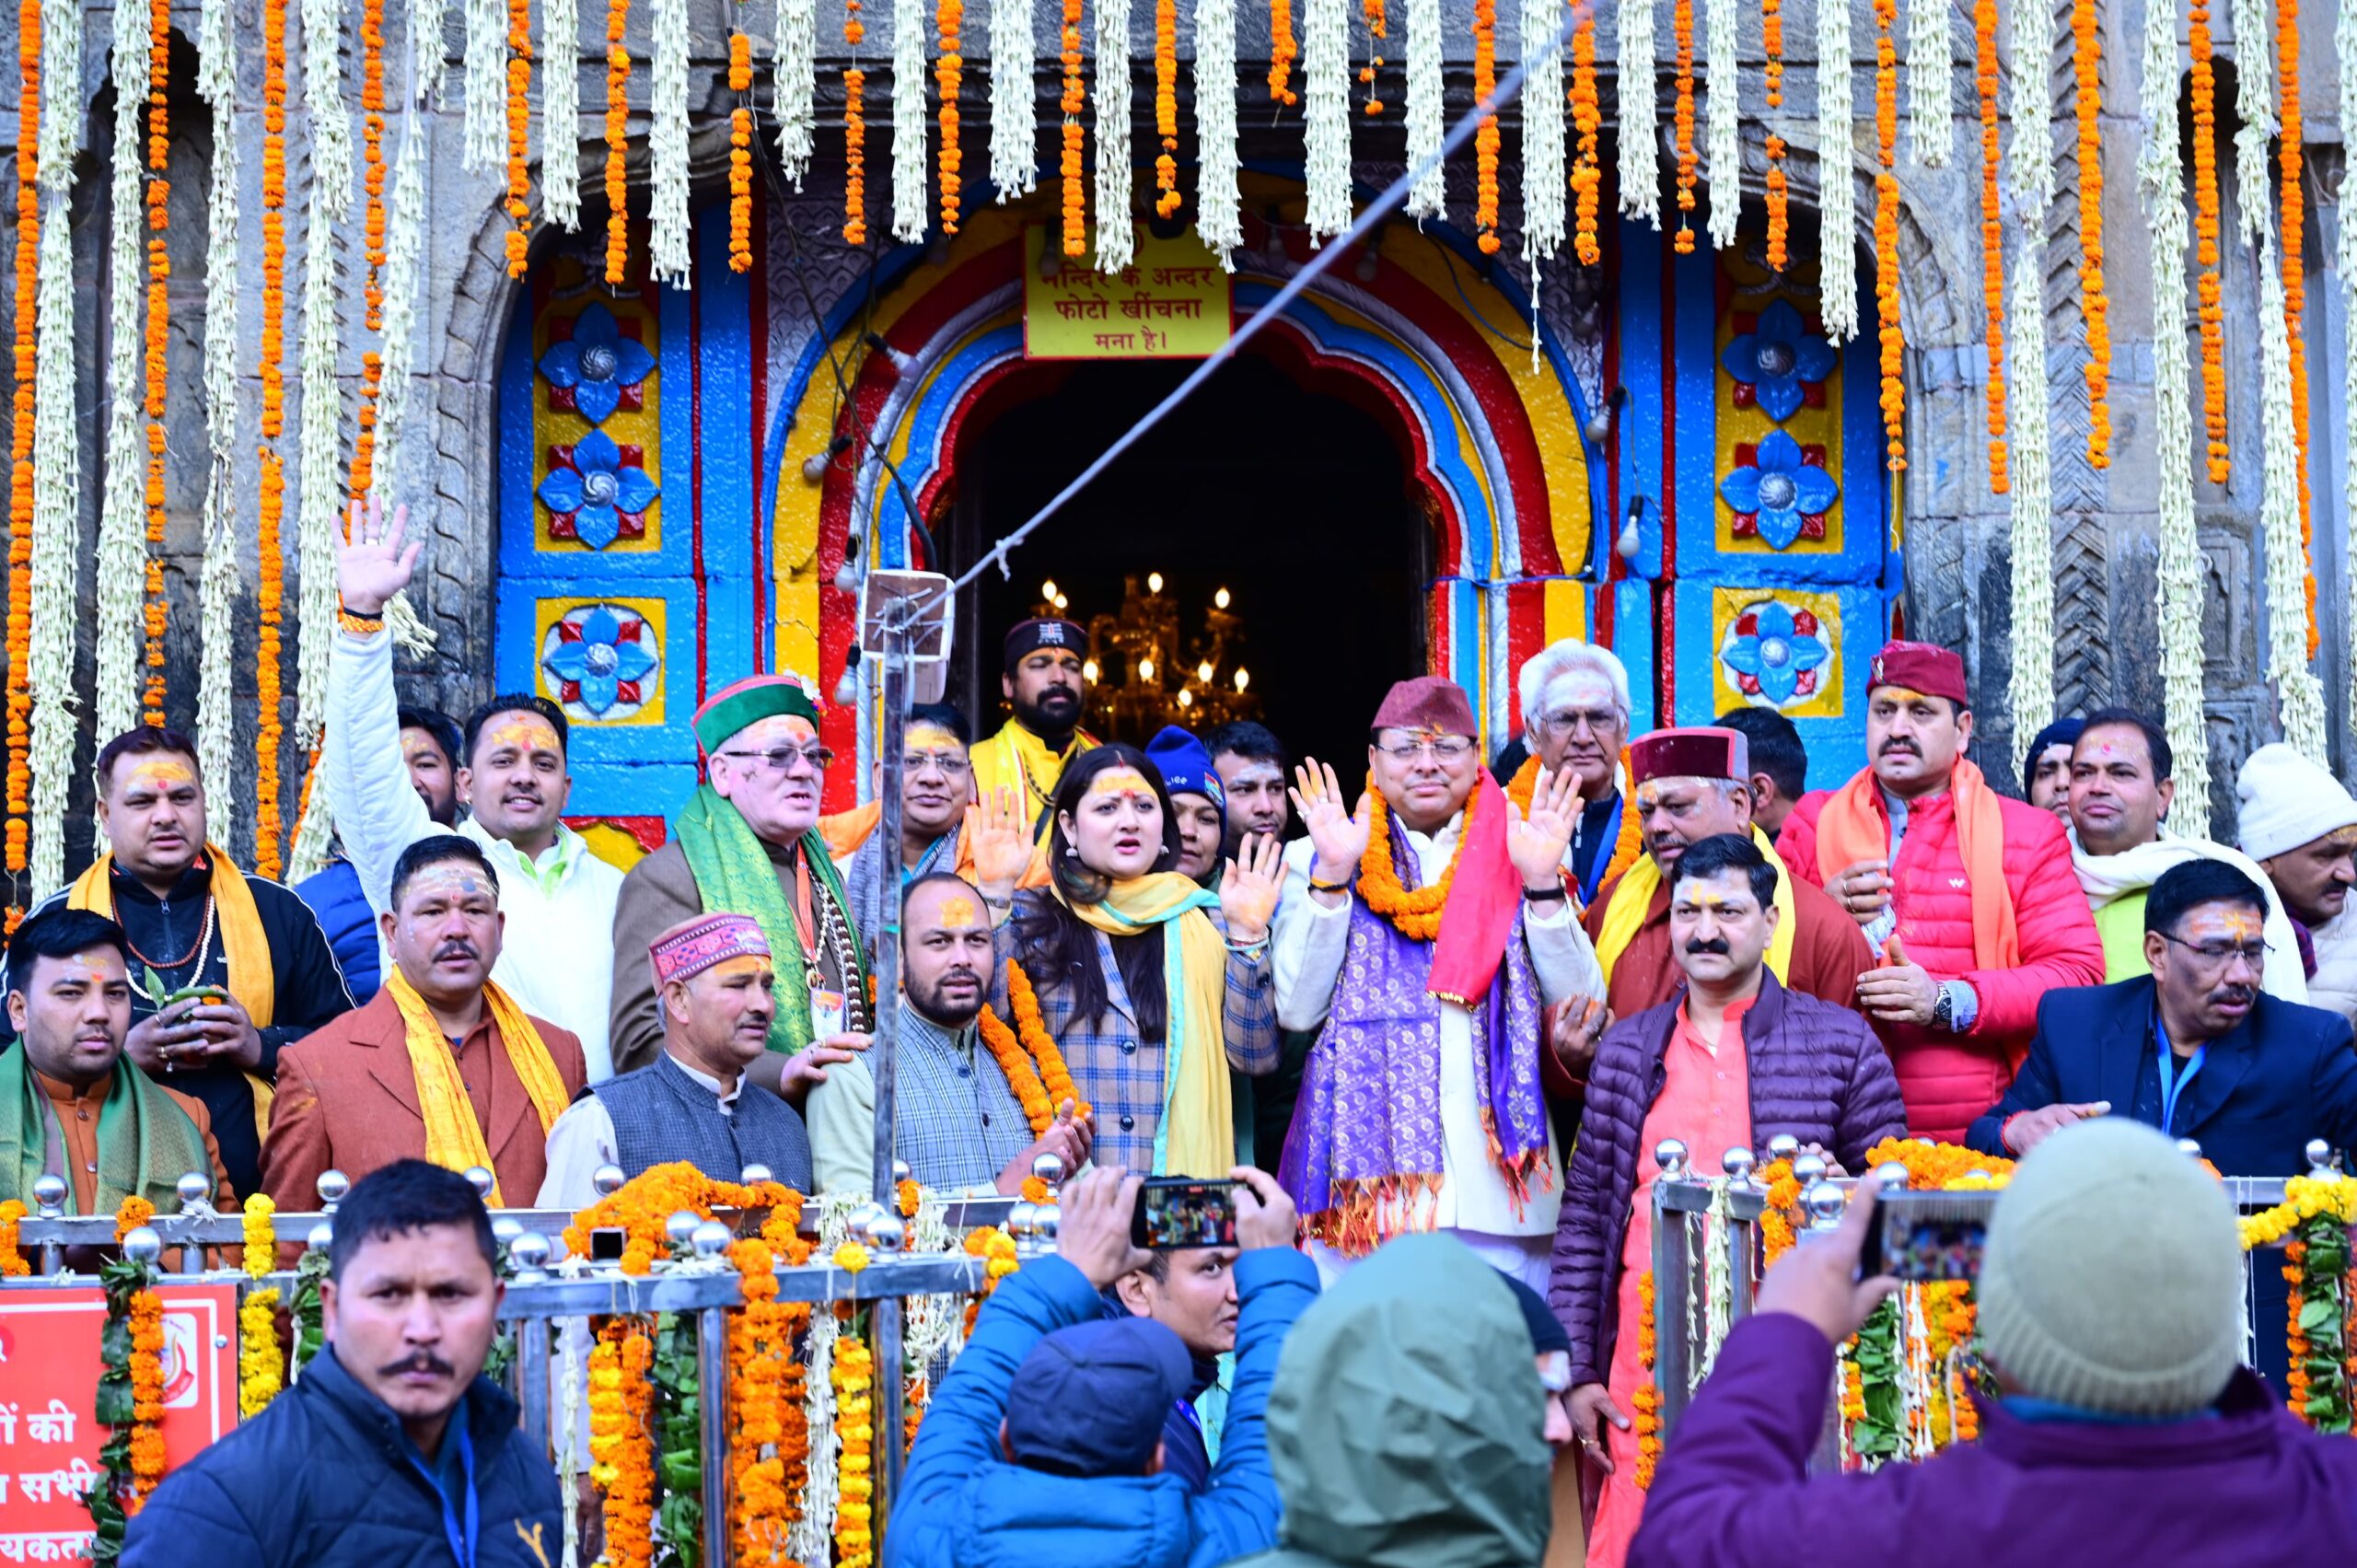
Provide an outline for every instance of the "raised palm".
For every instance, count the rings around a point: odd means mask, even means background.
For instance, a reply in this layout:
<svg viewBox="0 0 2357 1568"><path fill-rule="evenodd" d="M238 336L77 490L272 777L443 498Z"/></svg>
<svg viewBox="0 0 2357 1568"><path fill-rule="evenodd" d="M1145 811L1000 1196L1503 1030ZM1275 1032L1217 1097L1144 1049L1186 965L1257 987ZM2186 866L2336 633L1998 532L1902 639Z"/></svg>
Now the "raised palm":
<svg viewBox="0 0 2357 1568"><path fill-rule="evenodd" d="M1002 785L968 807L963 838L971 852L976 881L985 893L1001 899L1010 895L1028 866L1033 852L1032 838L1009 789Z"/></svg>
<svg viewBox="0 0 2357 1568"><path fill-rule="evenodd" d="M1249 834L1223 875L1218 896L1231 941L1250 944L1265 935L1278 900L1282 854L1272 835Z"/></svg>
<svg viewBox="0 0 2357 1568"><path fill-rule="evenodd" d="M1527 884L1534 885L1558 877L1578 809L1577 775L1569 766L1550 774L1542 772L1536 782L1528 812L1509 821L1508 848L1511 860Z"/></svg>
<svg viewBox="0 0 2357 1568"><path fill-rule="evenodd" d="M1329 879L1344 879L1356 868L1369 843L1373 807L1371 796L1363 791L1353 808L1347 806L1333 767L1306 758L1296 768L1296 782L1289 796L1316 851L1317 868Z"/></svg>
<svg viewBox="0 0 2357 1568"><path fill-rule="evenodd" d="M338 552L338 588L343 607L356 615L377 615L394 596L410 585L422 546L418 543L403 544L407 517L405 505L396 506L389 526L384 519L381 502L373 494L365 501L353 503L348 537Z"/></svg>

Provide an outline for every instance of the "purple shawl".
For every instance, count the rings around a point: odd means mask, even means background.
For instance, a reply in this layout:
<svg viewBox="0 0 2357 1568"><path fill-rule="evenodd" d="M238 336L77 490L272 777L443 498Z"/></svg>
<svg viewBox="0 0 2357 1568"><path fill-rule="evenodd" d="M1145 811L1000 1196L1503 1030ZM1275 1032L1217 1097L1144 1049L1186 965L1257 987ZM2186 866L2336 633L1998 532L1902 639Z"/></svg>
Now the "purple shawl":
<svg viewBox="0 0 2357 1568"><path fill-rule="evenodd" d="M1344 962L1327 1020L1310 1054L1279 1179L1305 1218L1305 1233L1356 1258L1402 1231L1429 1228L1422 1199L1439 1190L1445 1167L1439 1100L1441 1000L1427 992L1434 958L1433 943L1411 939L1353 895ZM1550 1186L1548 1120L1538 1069L1540 993L1516 912L1497 977L1472 1010L1483 1121L1493 1156L1518 1206L1531 1188ZM1422 887L1420 867L1395 817L1392 825L1395 866L1404 888Z"/></svg>

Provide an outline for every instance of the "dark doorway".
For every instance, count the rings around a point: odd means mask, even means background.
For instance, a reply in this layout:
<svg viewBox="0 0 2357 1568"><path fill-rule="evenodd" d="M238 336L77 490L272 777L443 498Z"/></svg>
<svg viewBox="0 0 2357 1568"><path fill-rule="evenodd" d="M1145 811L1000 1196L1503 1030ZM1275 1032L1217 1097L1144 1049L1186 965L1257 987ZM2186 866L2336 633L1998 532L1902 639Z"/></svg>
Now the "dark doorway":
<svg viewBox="0 0 2357 1568"><path fill-rule="evenodd" d="M1433 575L1431 531L1411 489L1399 435L1358 399L1310 391L1269 360L1239 356L1010 556L1011 581L992 571L960 609L964 658L953 682L985 734L1004 721L998 650L1005 627L1033 613L1044 583L1053 581L1079 622L1122 609L1125 579L1158 572L1179 610L1180 637L1194 635L1219 589L1228 590L1260 716L1295 754L1329 759L1353 784L1363 763L1366 723L1390 682L1424 669L1424 590ZM1183 378L1188 365L1076 364L1026 366L975 410L957 450L958 499L944 548L959 569L1021 524Z"/></svg>

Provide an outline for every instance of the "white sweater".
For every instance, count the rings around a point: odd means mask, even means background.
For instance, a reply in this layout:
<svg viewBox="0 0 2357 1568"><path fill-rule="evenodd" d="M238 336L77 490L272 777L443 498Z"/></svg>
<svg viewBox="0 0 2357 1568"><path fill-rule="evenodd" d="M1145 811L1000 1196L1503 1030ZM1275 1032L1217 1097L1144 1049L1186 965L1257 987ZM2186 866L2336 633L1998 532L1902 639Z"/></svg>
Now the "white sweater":
<svg viewBox="0 0 2357 1568"><path fill-rule="evenodd" d="M580 835L560 824L556 843L531 863L469 819L456 829L483 847L498 877L505 933L492 977L525 1011L575 1033L581 1041L591 1084L612 1076L609 1040L614 912L623 873L598 856ZM400 742L390 635L383 631L366 638L341 630L333 640L321 763L337 830L372 910L381 914L389 906L391 874L401 853L415 841L441 831L411 783Z"/></svg>

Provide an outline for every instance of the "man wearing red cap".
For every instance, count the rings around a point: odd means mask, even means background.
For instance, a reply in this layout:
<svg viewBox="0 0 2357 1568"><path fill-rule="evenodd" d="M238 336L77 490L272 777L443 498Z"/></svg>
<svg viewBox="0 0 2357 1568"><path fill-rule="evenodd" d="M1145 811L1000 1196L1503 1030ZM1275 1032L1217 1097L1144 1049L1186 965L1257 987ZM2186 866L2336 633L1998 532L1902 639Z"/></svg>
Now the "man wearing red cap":
<svg viewBox="0 0 2357 1568"><path fill-rule="evenodd" d="M1959 1144L1973 1118L2004 1093L2027 1048L2040 999L2049 990L2100 984L2105 968L2101 942L2073 869L2069 842L2053 815L1997 794L1963 752L1973 733L1963 665L1956 654L1930 645L1894 641L1872 663L1866 698L1867 768L1837 791L1804 799L1784 827L1779 849L1796 875L1816 882L1860 923L1883 961L1859 981L1859 1001L1891 1051L1914 1135Z"/></svg>
<svg viewBox="0 0 2357 1568"><path fill-rule="evenodd" d="M1542 1290L1561 1196L1560 1169L1539 1079L1539 1017L1545 1005L1603 993L1593 949L1572 915L1560 868L1577 807L1578 775L1569 768L1538 778L1526 816L1483 768L1470 703L1454 682L1428 677L1396 684L1376 715L1367 759L1372 778L1352 810L1334 768L1305 760L1292 797L1309 835L1286 850L1286 885L1276 913L1273 963L1280 1025L1317 1031L1280 1176L1306 1218L1312 1256L1331 1274L1398 1234L1451 1229L1496 1265Z"/></svg>
<svg viewBox="0 0 2357 1568"><path fill-rule="evenodd" d="M996 734L971 749L970 758L977 800L989 802L1004 790L1033 826L1035 842L1044 842L1053 815L1049 806L1066 763L1098 742L1078 727L1086 707L1087 686L1084 668L1088 645L1087 633L1074 622L1055 617L1021 621L1008 632L1004 645L1003 691L1013 714Z"/></svg>
<svg viewBox="0 0 2357 1568"><path fill-rule="evenodd" d="M1737 834L1754 841L1780 876L1776 902L1780 918L1764 961L1782 985L1845 1007L1855 1005L1858 978L1874 966L1874 956L1857 923L1817 888L1787 876L1767 836L1753 824L1747 740L1732 728L1699 727L1656 731L1630 744L1630 765L1645 854L1606 887L1585 912L1585 924L1608 979L1608 1002L1614 1016L1624 1019L1670 1000L1682 984L1669 939L1670 887L1675 868L1689 844L1720 834Z"/></svg>
<svg viewBox="0 0 2357 1568"><path fill-rule="evenodd" d="M618 1073L653 1065L664 1039L663 1012L649 949L671 928L708 912L748 915L761 926L772 953L786 956L766 1053L745 1069L752 1085L799 1100L811 1083L824 1081L823 1063L866 1046L870 1015L865 961L842 882L817 829L826 769L834 758L819 738L817 704L797 677L770 674L739 680L714 694L691 721L710 776L676 815L671 841L639 863L622 883L614 921L610 1047Z"/></svg>

